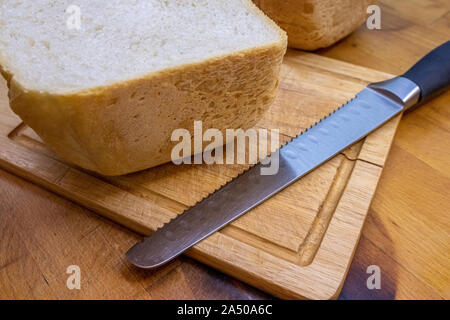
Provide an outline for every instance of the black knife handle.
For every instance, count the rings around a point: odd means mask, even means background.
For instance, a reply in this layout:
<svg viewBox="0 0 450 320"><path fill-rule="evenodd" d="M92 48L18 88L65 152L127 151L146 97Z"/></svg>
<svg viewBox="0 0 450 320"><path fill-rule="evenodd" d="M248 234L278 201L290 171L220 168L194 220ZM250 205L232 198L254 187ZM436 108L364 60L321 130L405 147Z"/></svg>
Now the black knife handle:
<svg viewBox="0 0 450 320"><path fill-rule="evenodd" d="M422 103L428 100L445 90L450 84L450 41L447 42L439 46L424 57L402 76L407 78L417 84L420 89L421 93L419 101Z"/></svg>

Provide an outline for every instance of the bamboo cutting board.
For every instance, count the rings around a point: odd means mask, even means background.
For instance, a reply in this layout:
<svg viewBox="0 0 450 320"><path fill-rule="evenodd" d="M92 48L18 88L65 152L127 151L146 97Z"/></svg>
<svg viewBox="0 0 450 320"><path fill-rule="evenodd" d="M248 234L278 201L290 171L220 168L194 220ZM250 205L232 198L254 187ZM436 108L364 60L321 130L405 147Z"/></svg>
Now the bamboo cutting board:
<svg viewBox="0 0 450 320"><path fill-rule="evenodd" d="M399 121L401 116L395 118L361 142L337 156L222 230L209 237L188 251L188 255L278 297L287 298L329 299L337 297L346 275ZM243 171L246 166L234 165L178 165L168 164L138 173L115 178L98 176L66 163L46 147L37 135L9 110L6 85L0 82L0 166L12 172L89 208L144 235L159 227ZM350 99L368 83L388 79L390 75L311 54L289 51L283 65L278 96L271 109L259 123L257 127L280 130L280 141L287 141Z"/></svg>

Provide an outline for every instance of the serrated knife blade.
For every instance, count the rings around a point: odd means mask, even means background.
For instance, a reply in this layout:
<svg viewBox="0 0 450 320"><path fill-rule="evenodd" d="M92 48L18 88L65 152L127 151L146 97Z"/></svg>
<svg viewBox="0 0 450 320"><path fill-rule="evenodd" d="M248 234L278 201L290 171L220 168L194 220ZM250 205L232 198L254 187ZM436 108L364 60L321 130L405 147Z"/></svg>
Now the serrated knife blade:
<svg viewBox="0 0 450 320"><path fill-rule="evenodd" d="M450 46L448 42L431 53L403 76L370 85L359 93L350 101L283 146L278 150L279 170L276 175L261 175L261 169L264 165L260 163L252 167L171 221L131 248L125 256L133 264L142 268L153 268L163 265L207 237L277 193L350 146L363 138L394 117L432 94L450 83L449 75L445 75L436 86L431 89L414 74L424 72L419 70L423 64L431 65L426 60L430 55L449 52ZM444 58L444 67L450 72L449 60Z"/></svg>

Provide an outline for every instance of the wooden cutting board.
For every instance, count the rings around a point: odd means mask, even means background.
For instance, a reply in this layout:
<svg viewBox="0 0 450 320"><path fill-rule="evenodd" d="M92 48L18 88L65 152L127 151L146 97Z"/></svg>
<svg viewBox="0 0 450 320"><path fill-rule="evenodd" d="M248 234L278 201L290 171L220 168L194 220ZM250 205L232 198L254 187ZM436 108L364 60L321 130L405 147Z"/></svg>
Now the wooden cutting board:
<svg viewBox="0 0 450 320"><path fill-rule="evenodd" d="M347 272L399 121L400 115L362 141L350 148L225 228L206 239L187 252L189 256L223 271L278 297L289 298L330 299L338 296ZM66 163L46 147L37 135L9 110L6 85L0 82L0 166L24 178L62 195L144 235L148 234L240 173L246 166L234 165L191 165L177 166L169 164L134 174L115 178L98 176ZM280 130L282 141L294 136L350 99L368 83L388 79L390 75L315 55L289 50L282 68L278 97L258 127Z"/></svg>

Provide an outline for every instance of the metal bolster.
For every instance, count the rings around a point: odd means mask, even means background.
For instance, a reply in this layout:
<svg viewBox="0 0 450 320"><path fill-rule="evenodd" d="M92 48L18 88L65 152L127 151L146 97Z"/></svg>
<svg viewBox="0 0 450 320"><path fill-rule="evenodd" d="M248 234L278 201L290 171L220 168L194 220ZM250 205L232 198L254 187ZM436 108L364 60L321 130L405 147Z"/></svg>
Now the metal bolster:
<svg viewBox="0 0 450 320"><path fill-rule="evenodd" d="M421 93L419 87L412 81L406 78L402 77L398 77L384 81L371 84L367 87L382 94L390 99L395 101L403 106L406 110L414 105L419 102Z"/></svg>

